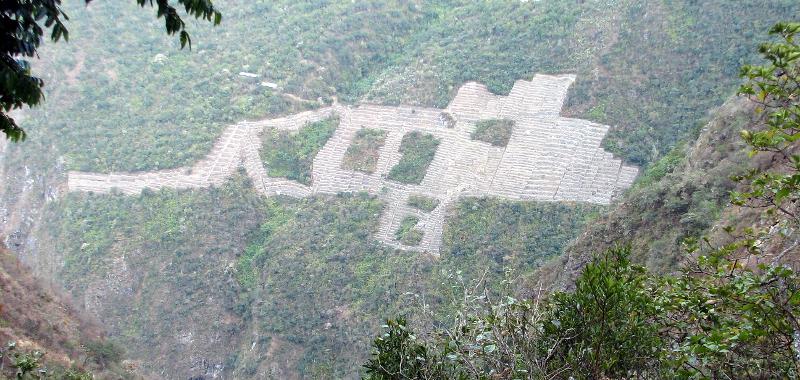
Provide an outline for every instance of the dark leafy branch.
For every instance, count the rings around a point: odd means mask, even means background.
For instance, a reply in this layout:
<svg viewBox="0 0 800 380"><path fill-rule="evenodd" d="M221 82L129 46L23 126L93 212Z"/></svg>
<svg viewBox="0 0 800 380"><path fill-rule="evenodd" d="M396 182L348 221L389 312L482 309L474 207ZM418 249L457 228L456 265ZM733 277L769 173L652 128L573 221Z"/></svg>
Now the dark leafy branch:
<svg viewBox="0 0 800 380"><path fill-rule="evenodd" d="M45 82L40 78L33 75L27 58L34 57L44 38L46 30L50 29L50 39L55 42L69 39L69 32L64 23L70 19L63 10L61 0L12 0L0 2L0 109L0 129L11 141L19 141L25 138L25 131L8 115L10 111L28 106L37 106L44 98L42 88ZM191 49L191 39L183 19L176 8L182 6L185 13L192 17L209 21L218 26L223 16L214 6L211 0L178 0L172 3L168 0L136 0L141 7L149 6L157 9L157 18L164 18L166 31L170 35L178 34L182 49L188 44ZM87 5L93 0L86 0Z"/></svg>

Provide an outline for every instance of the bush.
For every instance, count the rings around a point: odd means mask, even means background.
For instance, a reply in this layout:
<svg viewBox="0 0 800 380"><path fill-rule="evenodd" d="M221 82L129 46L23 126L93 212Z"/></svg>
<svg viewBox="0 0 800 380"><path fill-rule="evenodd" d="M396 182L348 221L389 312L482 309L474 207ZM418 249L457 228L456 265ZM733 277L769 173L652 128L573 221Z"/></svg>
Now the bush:
<svg viewBox="0 0 800 380"><path fill-rule="evenodd" d="M468 290L478 287L463 286L464 294L453 298L466 300L459 306L454 325L440 325L426 338L418 337L409 331L404 322L384 325L387 331L373 343L372 357L365 365L369 374L379 374L374 379L395 378L404 375L414 375L406 378L474 378L478 379L545 378L579 378L583 379L622 378L637 374L656 373L649 370L657 361L661 344L658 327L653 322L657 308L645 269L629 264L627 248L617 248L600 255L585 270L579 279L575 293L558 293L547 299L519 300L506 296L493 302L489 292L470 294ZM397 363L408 363L404 373Z"/></svg>
<svg viewBox="0 0 800 380"><path fill-rule="evenodd" d="M374 349L373 356L364 366L367 373L366 379L375 380L412 379L424 378L424 369L427 364L428 351L426 347L416 341L415 335L408 330L406 320L401 317L396 320L388 320L384 328L386 332L374 340L373 345Z"/></svg>
<svg viewBox="0 0 800 380"><path fill-rule="evenodd" d="M346 152L342 162L342 168L346 169L359 171L367 173L372 173L376 170L379 157L380 148L384 145L386 137L386 132L381 130L362 128L356 133L355 137Z"/></svg>
<svg viewBox="0 0 800 380"><path fill-rule="evenodd" d="M440 141L432 135L415 131L406 134L401 141L400 151L403 155L399 163L394 166L390 171L388 177L389 179L408 184L420 184L425 176L427 169L433 160Z"/></svg>
<svg viewBox="0 0 800 380"><path fill-rule="evenodd" d="M411 216L406 216L401 222L401 224L396 232L396 239L405 245L416 246L422 241L423 233L415 228L415 227L419 221L418 217Z"/></svg>
<svg viewBox="0 0 800 380"><path fill-rule="evenodd" d="M124 352L119 346L107 341L93 341L86 344L86 349L89 355L94 359L96 363L102 366L106 366L113 363L116 363L122 360Z"/></svg>
<svg viewBox="0 0 800 380"><path fill-rule="evenodd" d="M489 143L495 146L504 147L508 145L513 132L514 121L506 119L489 119L487 120L482 120L476 123L476 128L472 134L471 139Z"/></svg>
<svg viewBox="0 0 800 380"><path fill-rule="evenodd" d="M639 378L758 378L797 378L800 365L797 346L797 321L800 317L800 277L785 266L745 267L737 263L746 261L735 253L752 248L755 240L745 240L701 255L676 276L652 276L642 267L629 263L629 248L615 248L596 256L576 280L574 292L562 292L521 301L508 296L492 301L489 293L456 295L465 302L458 306L453 325L439 323L429 335L419 339L412 334L415 352L424 352L424 366L413 368L420 378L549 378L568 379ZM387 358L396 361L409 350L401 345L376 345L370 363ZM398 348L407 351L389 353L385 351Z"/></svg>
<svg viewBox="0 0 800 380"><path fill-rule="evenodd" d="M543 324L543 340L547 346L552 345L553 359L549 367L554 370L568 366L573 377L590 379L611 378L625 378L631 374L644 372L662 345L656 325L652 323L657 310L644 268L630 264L629 258L630 248L614 248L600 255L587 265L575 284L575 291L571 293L561 292L554 294L549 301Z"/></svg>
<svg viewBox="0 0 800 380"><path fill-rule="evenodd" d="M312 164L315 156L333 134L339 123L338 117L326 120L308 124L294 134L288 132L271 129L265 133L262 146L261 155L266 165L268 175L272 177L282 177L308 185L311 183Z"/></svg>
<svg viewBox="0 0 800 380"><path fill-rule="evenodd" d="M418 195L413 195L409 197L407 204L418 209L426 212L430 212L434 210L439 204L439 200L435 198Z"/></svg>

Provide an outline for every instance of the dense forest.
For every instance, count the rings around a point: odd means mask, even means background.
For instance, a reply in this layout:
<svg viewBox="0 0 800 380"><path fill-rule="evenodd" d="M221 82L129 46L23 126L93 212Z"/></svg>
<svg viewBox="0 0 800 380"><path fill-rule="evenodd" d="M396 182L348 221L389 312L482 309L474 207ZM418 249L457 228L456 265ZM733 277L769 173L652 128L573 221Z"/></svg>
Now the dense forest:
<svg viewBox="0 0 800 380"><path fill-rule="evenodd" d="M163 34L161 23L132 2L68 3L70 42L45 45L32 68L44 78L46 102L18 117L29 138L0 148L0 230L5 244L39 275L52 279L88 314L102 322L114 347L123 347L144 376L174 378L225 376L235 378L352 378L365 374L371 339L380 332L383 319L407 316L386 326L430 332L452 321L462 307L466 288L478 284L490 295L510 294L520 300L545 288L573 288L582 267L617 242L631 245L594 267L615 267L645 285L685 263L685 237L721 234L720 227L745 215L729 208L729 190L745 191L729 178L750 166L737 131L751 127L756 117L750 107L729 98L737 92L741 66L759 61L758 46L774 23L800 13L800 4L793 0L718 2L675 1L529 2L392 1L366 2L220 0L213 3L225 15L220 26L186 20L192 31L192 49L179 50L179 41ZM562 114L613 126L603 145L643 171L637 183L618 203L610 206L465 198L448 209L442 250L438 256L395 250L374 241L383 202L365 193L298 199L260 196L242 174L222 186L199 190L148 190L138 195L67 193L62 183L67 169L103 172L166 169L189 165L206 155L225 126L240 121L289 114L338 102L446 106L462 83L476 80L498 94L507 94L516 79L530 79L534 73L575 73L577 78ZM310 161L336 127L336 119L310 125L294 135L270 131L263 135L262 160L271 164L269 175L309 182ZM436 150L436 139L410 134L404 151L408 162L394 174L399 181L417 183ZM366 128L345 164L369 173L384 137ZM472 138L503 146L513 125L495 119ZM410 245L421 238L410 220L399 237ZM412 198L408 204L421 210L436 208L430 199ZM633 294L634 299L666 297L663 292ZM506 300L500 305L519 311L525 307Z"/></svg>

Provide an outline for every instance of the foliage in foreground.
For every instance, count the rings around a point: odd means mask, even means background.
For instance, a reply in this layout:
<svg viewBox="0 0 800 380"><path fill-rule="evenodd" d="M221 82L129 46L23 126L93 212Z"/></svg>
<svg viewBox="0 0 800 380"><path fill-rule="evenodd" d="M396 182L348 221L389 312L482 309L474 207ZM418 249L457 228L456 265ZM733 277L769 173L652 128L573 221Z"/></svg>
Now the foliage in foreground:
<svg viewBox="0 0 800 380"><path fill-rule="evenodd" d="M2 96L0 96L0 131L13 141L23 140L26 134L7 113L12 110L22 109L24 105L33 106L38 105L44 97L43 91L44 81L32 75L30 65L27 58L38 56L38 50L44 39L44 31L51 28L50 37L53 42L57 42L62 38L67 42L70 34L63 21L70 19L62 9L61 0L15 1L3 2L0 35L0 71ZM166 31L170 35L178 34L182 49L187 43L191 46L190 36L185 29L185 23L174 6L167 0L154 1L137 0L137 4L142 7L148 5L157 7L157 18L164 18ZM177 0L187 14L195 18L210 21L216 26L221 22L222 14L215 9L211 1ZM87 5L92 0L84 0Z"/></svg>
<svg viewBox="0 0 800 380"><path fill-rule="evenodd" d="M762 44L761 53L771 62L763 66L746 66L741 73L750 81L740 90L762 105L763 122L758 128L741 132L754 155L766 155L772 165L758 166L737 180L749 181L747 190L732 195L734 205L764 208L763 219L750 221L752 225L767 225L767 228L745 228L743 235L720 247L689 238L685 245L691 257L677 275L654 275L629 261L630 248L614 248L594 258L576 280L574 292L560 292L523 301L513 299L491 300L486 293L477 297L466 290L460 310L451 328L437 329L423 339L412 334L402 319L385 325L386 333L374 341L372 358L364 365L369 379L412 378L569 378L586 379L609 378L798 378L800 372L800 277L786 262L787 255L797 254L799 221L796 215L800 192L800 155L796 154L800 131L800 47L793 39L800 31L800 23L778 23L770 32L783 38L782 42Z"/></svg>
<svg viewBox="0 0 800 380"><path fill-rule="evenodd" d="M578 279L575 292L558 292L548 297L520 300L509 297L498 300L484 294L469 294L465 289L464 302L452 326L418 337L401 317L384 325L385 332L374 341L372 357L365 364L368 379L411 379L460 378L492 379L537 378L584 379L641 377L650 378L790 378L798 376L800 368L794 323L800 316L800 277L790 269L781 266L752 268L741 266L729 258L730 249L720 249L703 256L680 276L655 276L628 261L628 248L616 248L597 256Z"/></svg>

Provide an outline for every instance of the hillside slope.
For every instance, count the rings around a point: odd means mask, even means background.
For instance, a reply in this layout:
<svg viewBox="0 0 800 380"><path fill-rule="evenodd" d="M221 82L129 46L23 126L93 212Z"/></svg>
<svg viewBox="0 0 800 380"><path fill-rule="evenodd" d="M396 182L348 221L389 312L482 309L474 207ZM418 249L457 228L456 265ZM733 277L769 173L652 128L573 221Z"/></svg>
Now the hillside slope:
<svg viewBox="0 0 800 380"><path fill-rule="evenodd" d="M4 364L0 370L0 378L13 378L16 370L11 366L13 353L43 352L44 356L40 363L40 368L47 369L51 375L58 375L69 369L77 371L87 370L92 372L97 379L131 379L137 378L131 370L135 369L136 363L129 363L126 369L121 363L124 351L106 340L102 328L95 322L89 320L59 294L47 288L37 279L30 274L30 269L24 265L10 252L0 245L0 341L4 344L13 342L15 346L11 351L7 345L2 347L5 357L0 360Z"/></svg>
<svg viewBox="0 0 800 380"><path fill-rule="evenodd" d="M688 237L711 236L722 238L721 227L737 224L738 220L753 217L751 211L731 206L729 193L737 187L731 176L744 173L751 165L744 142L739 135L740 130L751 127L757 116L753 111L754 105L746 99L733 98L713 112L713 119L700 131L696 141L678 147L648 169L636 185L606 214L590 222L578 238L567 246L563 255L548 262L530 280L559 288L567 287L596 252L602 252L616 245L631 244L631 258L657 272L668 272L677 268L684 255L683 240Z"/></svg>
<svg viewBox="0 0 800 380"><path fill-rule="evenodd" d="M408 312L414 304L442 305L451 295L450 281L467 283L484 277L495 287L512 277L526 274L557 253L584 227L587 216L604 210L584 205L510 202L493 199L464 199L451 209L440 259L399 253L376 244L372 236L383 206L370 196L325 196L300 201L260 198L240 176L219 187L197 191L146 191L137 196L65 194L65 170L130 171L180 167L205 156L224 125L243 120L280 115L329 104L335 97L345 104L360 101L444 105L464 81L486 82L495 93L507 93L516 79L529 79L533 72L575 73L579 81L570 93L567 114L616 126L604 144L633 163L649 163L666 153L734 91L736 69L751 57L768 24L800 11L800 3L790 0L714 3L687 1L520 2L404 1L365 2L220 0L225 16L222 26L211 31L202 26L193 29L194 51L178 51L157 22L130 2L96 2L71 6L71 43L47 46L35 68L48 81L46 104L30 112L22 125L29 131L29 141L0 149L0 233L13 251L37 273L51 276L107 327L112 340L125 346L154 377L231 376L236 378L357 377L369 337L378 332L380 318ZM692 221L662 241L670 250L685 231L705 228L708 221ZM688 205L700 211L721 207L717 193ZM237 73L249 72L279 86L274 89ZM672 228L666 221L648 221L653 228Z"/></svg>

